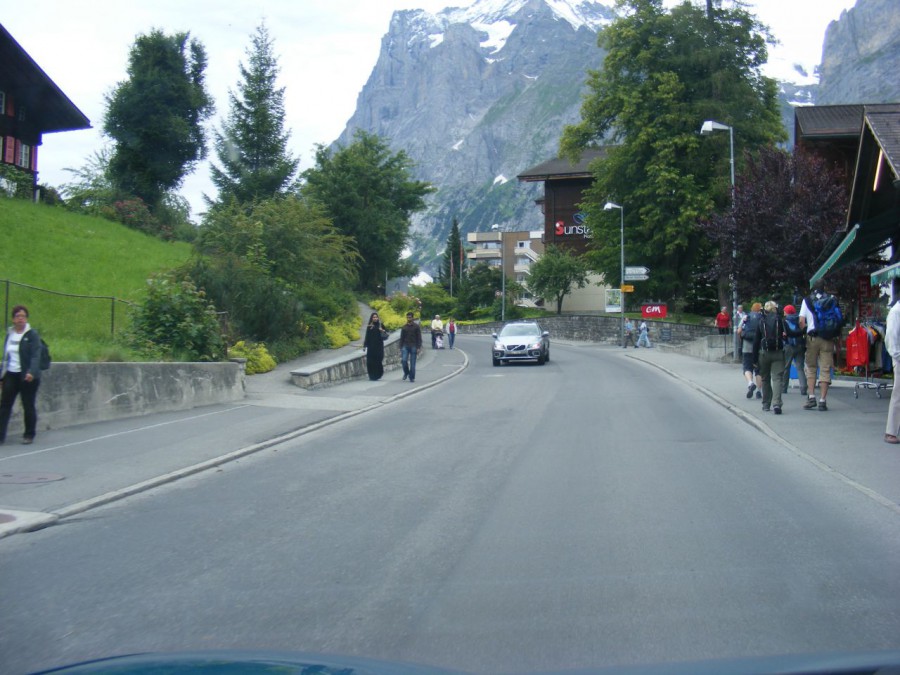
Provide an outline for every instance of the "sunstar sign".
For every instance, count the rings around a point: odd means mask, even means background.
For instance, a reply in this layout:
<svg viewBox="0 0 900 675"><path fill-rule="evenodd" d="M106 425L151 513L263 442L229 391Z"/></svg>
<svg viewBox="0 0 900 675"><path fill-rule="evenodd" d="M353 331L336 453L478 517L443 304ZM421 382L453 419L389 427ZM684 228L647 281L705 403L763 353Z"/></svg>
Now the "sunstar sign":
<svg viewBox="0 0 900 675"><path fill-rule="evenodd" d="M582 212L578 212L573 215L571 224L566 224L565 220L560 220L555 223L555 228L554 232L556 237L573 236L580 236L584 238L591 238L591 231L584 223L586 214Z"/></svg>

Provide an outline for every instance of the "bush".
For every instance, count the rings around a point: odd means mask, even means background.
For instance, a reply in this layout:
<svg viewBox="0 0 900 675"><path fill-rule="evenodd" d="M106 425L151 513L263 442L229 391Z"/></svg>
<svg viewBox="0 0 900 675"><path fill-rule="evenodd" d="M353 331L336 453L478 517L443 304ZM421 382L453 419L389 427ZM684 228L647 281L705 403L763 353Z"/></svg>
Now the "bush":
<svg viewBox="0 0 900 675"><path fill-rule="evenodd" d="M130 342L136 348L157 359L164 360L213 361L224 358L224 345L215 308L189 280L179 281L169 275L160 275L149 280L146 300L134 311L130 333Z"/></svg>
<svg viewBox="0 0 900 675"><path fill-rule="evenodd" d="M325 334L331 348L339 348L344 346L355 340L359 339L360 335L360 328L358 316L353 319L340 319L336 321L325 321Z"/></svg>
<svg viewBox="0 0 900 675"><path fill-rule="evenodd" d="M268 372L274 369L276 365L276 361L269 353L266 348L265 344L239 341L228 350L230 357L246 359L245 373L249 375Z"/></svg>

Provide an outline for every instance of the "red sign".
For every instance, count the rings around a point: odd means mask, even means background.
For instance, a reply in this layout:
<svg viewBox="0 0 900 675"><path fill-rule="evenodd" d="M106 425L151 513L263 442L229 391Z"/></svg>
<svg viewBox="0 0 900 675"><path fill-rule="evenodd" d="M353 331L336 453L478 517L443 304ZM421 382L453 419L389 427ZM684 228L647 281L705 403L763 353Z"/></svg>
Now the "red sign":
<svg viewBox="0 0 900 675"><path fill-rule="evenodd" d="M665 318L667 315L667 306L664 302L660 304L644 304L641 308L643 318Z"/></svg>

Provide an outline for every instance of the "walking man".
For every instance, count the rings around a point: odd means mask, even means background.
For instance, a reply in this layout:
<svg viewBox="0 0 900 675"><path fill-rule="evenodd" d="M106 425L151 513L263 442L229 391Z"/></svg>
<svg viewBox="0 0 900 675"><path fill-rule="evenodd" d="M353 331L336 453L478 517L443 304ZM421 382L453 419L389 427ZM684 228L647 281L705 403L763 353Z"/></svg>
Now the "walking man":
<svg viewBox="0 0 900 675"><path fill-rule="evenodd" d="M784 315L783 319L786 337L784 351L784 360L785 364L783 378L782 392L787 394L790 382L790 374L792 363L795 368L802 396L807 396L807 381L805 371L805 355L806 349L805 345L804 332L800 327L799 318L793 305L786 305L783 311Z"/></svg>
<svg viewBox="0 0 900 675"><path fill-rule="evenodd" d="M764 309L757 324L757 328L754 337L754 362L758 363L759 373L762 383L762 410L767 412L771 409L776 415L780 415L782 411L782 379L784 371L784 340L785 334L783 321L778 312L777 303L771 300L766 302Z"/></svg>
<svg viewBox="0 0 900 675"><path fill-rule="evenodd" d="M808 397L803 409L827 411L827 395L831 380L831 373L834 363L834 338L838 337L843 323L843 317L840 311L837 300L832 294L827 292L824 281L820 279L816 282L810 295L804 298L801 306L799 323L807 335L805 365ZM817 379L820 387L820 395L818 401L814 398Z"/></svg>
<svg viewBox="0 0 900 675"><path fill-rule="evenodd" d="M888 314L885 335L885 345L895 365L900 363L900 300L895 301ZM900 444L898 436L900 432L900 386L895 385L892 390L888 412L884 441L890 444Z"/></svg>
<svg viewBox="0 0 900 675"><path fill-rule="evenodd" d="M414 320L414 316L412 312L407 312L406 318L407 322L400 330L400 337L399 341L401 352L401 359L403 371L403 380L415 381L417 355L422 351L422 339L421 328Z"/></svg>

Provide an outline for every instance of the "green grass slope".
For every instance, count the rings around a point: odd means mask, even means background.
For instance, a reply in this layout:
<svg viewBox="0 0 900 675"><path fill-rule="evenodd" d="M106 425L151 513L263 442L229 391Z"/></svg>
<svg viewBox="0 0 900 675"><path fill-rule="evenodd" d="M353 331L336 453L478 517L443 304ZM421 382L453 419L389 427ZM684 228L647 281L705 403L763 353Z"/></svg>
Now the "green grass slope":
<svg viewBox="0 0 900 675"><path fill-rule="evenodd" d="M4 326L10 323L9 312L15 304L24 304L29 307L31 322L42 334L50 345L55 360L72 361L130 358L126 351L117 345L112 333L113 320L116 334L127 325L127 303L109 300L136 302L143 298L147 280L151 275L177 267L187 260L191 251L190 245L182 242L166 242L104 219L75 214L60 208L0 197L0 295ZM101 296L107 299L72 298L78 295Z"/></svg>

